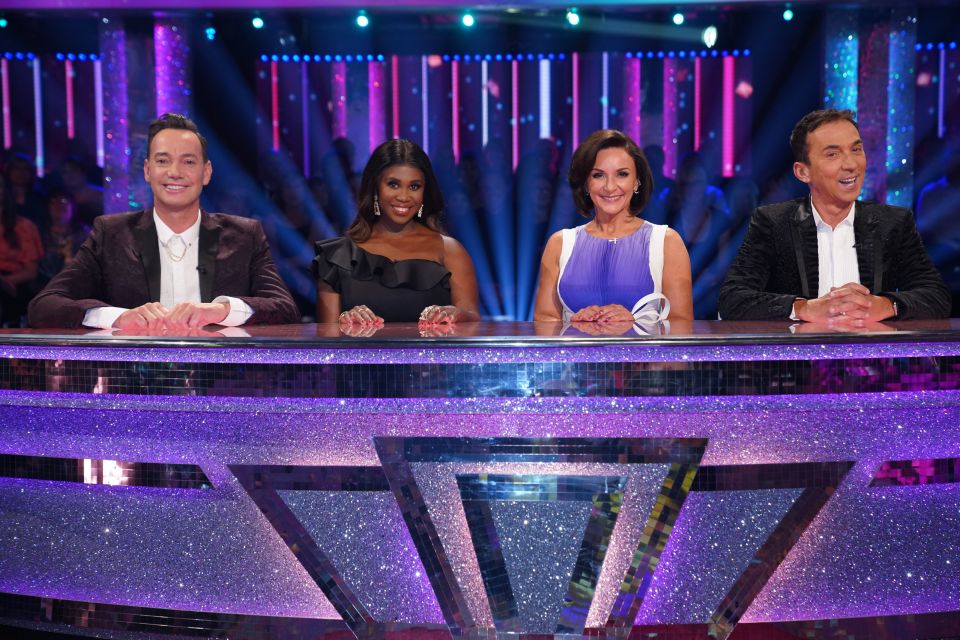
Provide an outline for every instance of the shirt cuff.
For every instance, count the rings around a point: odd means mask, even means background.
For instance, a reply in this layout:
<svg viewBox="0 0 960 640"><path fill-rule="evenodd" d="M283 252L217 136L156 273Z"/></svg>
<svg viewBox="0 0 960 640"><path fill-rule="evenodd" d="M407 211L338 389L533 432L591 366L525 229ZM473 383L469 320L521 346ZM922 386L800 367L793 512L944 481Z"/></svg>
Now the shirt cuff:
<svg viewBox="0 0 960 640"><path fill-rule="evenodd" d="M791 313L790 311L789 319L796 322L797 321L801 321L796 312L795 306L797 298L791 304Z"/></svg>
<svg viewBox="0 0 960 640"><path fill-rule="evenodd" d="M100 307L88 309L85 313L82 323L83 326L91 328L106 329L112 328L117 319L129 309L114 307Z"/></svg>
<svg viewBox="0 0 960 640"><path fill-rule="evenodd" d="M211 302L218 303L228 302L230 309L226 317L216 324L230 327L241 326L253 315L254 311L251 306L242 300L234 297L226 296L218 296Z"/></svg>

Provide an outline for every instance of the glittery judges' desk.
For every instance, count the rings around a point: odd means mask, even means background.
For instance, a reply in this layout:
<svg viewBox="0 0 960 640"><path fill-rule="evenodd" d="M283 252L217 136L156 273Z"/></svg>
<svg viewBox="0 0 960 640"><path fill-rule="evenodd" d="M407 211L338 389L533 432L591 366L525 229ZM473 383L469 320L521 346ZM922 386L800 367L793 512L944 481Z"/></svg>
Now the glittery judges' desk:
<svg viewBox="0 0 960 640"><path fill-rule="evenodd" d="M444 637L453 634L480 637L524 633L624 636L638 628L677 638L887 637L945 637L960 624L960 321L906 323L859 334L794 333L786 323L705 323L595 337L554 325L515 323L463 325L452 335L424 338L413 325L395 325L368 337L342 337L334 326L314 325L249 329L250 337L121 337L98 333L1 332L0 348L0 624L116 638L177 637Z"/></svg>

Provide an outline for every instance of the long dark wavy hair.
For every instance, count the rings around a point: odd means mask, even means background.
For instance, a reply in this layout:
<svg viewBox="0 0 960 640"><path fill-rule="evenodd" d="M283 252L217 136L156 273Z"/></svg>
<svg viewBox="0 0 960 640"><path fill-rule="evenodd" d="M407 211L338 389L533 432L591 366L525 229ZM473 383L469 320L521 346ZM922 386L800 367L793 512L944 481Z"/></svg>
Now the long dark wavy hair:
<svg viewBox="0 0 960 640"><path fill-rule="evenodd" d="M405 165L419 169L424 176L423 195L423 214L416 221L435 231L443 233L440 217L444 209L444 200L435 174L427 154L417 144L405 139L391 139L378 146L372 153L363 171L359 191L357 215L346 232L348 237L355 242L364 242L369 238L376 220L373 207L374 195L378 193L381 176L390 166Z"/></svg>

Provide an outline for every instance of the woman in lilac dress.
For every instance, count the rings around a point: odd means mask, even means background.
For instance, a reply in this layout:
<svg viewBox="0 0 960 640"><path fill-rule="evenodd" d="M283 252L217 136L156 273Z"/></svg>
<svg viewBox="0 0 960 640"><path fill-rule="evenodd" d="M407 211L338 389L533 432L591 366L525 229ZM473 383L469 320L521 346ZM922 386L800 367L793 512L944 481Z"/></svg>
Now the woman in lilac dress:
<svg viewBox="0 0 960 640"><path fill-rule="evenodd" d="M594 133L578 147L572 158L568 178L576 207L581 214L592 219L582 226L557 232L548 241L543 254L534 314L535 320L562 320L566 322L623 323L660 321L670 319L692 320L693 314L690 260L682 239L672 229L644 221L640 216L650 197L653 181L649 165L641 150L628 136L616 130L601 130Z"/></svg>

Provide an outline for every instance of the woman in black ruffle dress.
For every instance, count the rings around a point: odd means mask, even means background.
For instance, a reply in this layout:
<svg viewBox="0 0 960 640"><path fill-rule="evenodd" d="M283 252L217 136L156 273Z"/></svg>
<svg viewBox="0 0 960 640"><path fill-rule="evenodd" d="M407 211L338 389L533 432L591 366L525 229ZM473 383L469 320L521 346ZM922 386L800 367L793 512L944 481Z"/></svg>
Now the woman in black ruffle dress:
<svg viewBox="0 0 960 640"><path fill-rule="evenodd" d="M358 212L345 237L317 242L313 270L318 282L318 321L346 325L379 325L385 322L419 322L429 324L465 322L479 320L477 283L471 259L460 243L443 234L439 221L444 206L442 194L428 157L420 147L407 140L389 140L375 149L363 172L358 201Z"/></svg>

